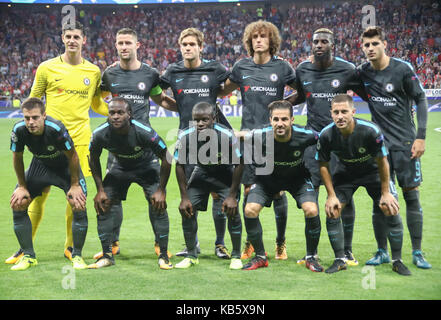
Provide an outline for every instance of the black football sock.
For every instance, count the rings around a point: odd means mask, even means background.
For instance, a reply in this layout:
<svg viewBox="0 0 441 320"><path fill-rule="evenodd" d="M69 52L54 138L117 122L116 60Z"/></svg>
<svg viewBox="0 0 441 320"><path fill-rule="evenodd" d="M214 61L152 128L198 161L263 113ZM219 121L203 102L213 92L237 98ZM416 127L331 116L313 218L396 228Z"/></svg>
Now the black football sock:
<svg viewBox="0 0 441 320"><path fill-rule="evenodd" d="M158 239L160 249L160 253L165 255L167 254L169 235L169 219L168 214L166 210L164 212L160 212L155 209L152 210L154 211L150 211L152 216L151 219L153 224L152 225L155 232L155 239Z"/></svg>
<svg viewBox="0 0 441 320"><path fill-rule="evenodd" d="M423 211L420 204L419 197L419 190L413 190L409 191L403 192L403 196L406 203L406 220L411 240L413 250L421 250L421 246L423 229Z"/></svg>
<svg viewBox="0 0 441 320"><path fill-rule="evenodd" d="M319 241L320 238L321 228L320 216L318 215L314 217L305 217L305 227L306 249L306 255L311 256L315 255L316 254Z"/></svg>
<svg viewBox="0 0 441 320"><path fill-rule="evenodd" d="M244 195L244 198L242 204L242 209L244 221L245 223L245 209L247 202L247 195ZM246 236L246 241L249 241L248 234L248 232Z"/></svg>
<svg viewBox="0 0 441 320"><path fill-rule="evenodd" d="M386 218L384 214L378 206L378 204L374 204L372 219L373 227L375 238L377 242L377 248L379 248L383 249L387 252L387 239L388 227L386 222Z"/></svg>
<svg viewBox="0 0 441 320"><path fill-rule="evenodd" d="M276 227L277 231L276 242L279 244L283 243L284 240L285 242L285 235L287 222L288 202L286 195L286 193L285 193L279 198L277 198L273 200L273 207L275 215Z"/></svg>
<svg viewBox="0 0 441 320"><path fill-rule="evenodd" d="M113 235L112 242L114 242L119 241L119 237L122 223L123 219L123 209L121 201L119 203L115 204L112 205L113 215L114 215L113 222L114 223L113 228Z"/></svg>
<svg viewBox="0 0 441 320"><path fill-rule="evenodd" d="M402 220L400 214L395 216L386 216L386 221L388 228L388 236L392 254L392 260L396 260L401 259L401 255L403 239L403 229Z"/></svg>
<svg viewBox="0 0 441 320"><path fill-rule="evenodd" d="M72 258L78 255L81 256L82 249L84 245L87 233L88 227L88 222L87 211L80 211L76 212L73 212L72 230L73 240L73 245Z"/></svg>
<svg viewBox="0 0 441 320"><path fill-rule="evenodd" d="M198 213L195 210L190 218L182 216L182 225L184 237L188 253L187 255L193 257L198 257L196 245L197 241L197 232L198 228L197 217Z"/></svg>
<svg viewBox="0 0 441 320"><path fill-rule="evenodd" d="M355 218L355 208L353 199L351 199L351 201L346 204L341 213L342 223L343 223L344 237L344 250L347 251L351 251L352 253L352 243L354 226Z"/></svg>
<svg viewBox="0 0 441 320"><path fill-rule="evenodd" d="M248 236L248 240L250 241L254 248L256 255L263 256L265 256L265 251L262 237L263 233L263 232L259 217L255 218L249 218L245 216L244 220L246 229Z"/></svg>
<svg viewBox="0 0 441 320"><path fill-rule="evenodd" d="M97 227L99 238L101 242L103 254L107 254L112 257L112 250L113 228L114 224L113 219L113 211L111 206L107 212L97 215Z"/></svg>
<svg viewBox="0 0 441 320"><path fill-rule="evenodd" d="M159 238L157 237L157 233L155 229L154 214L155 210L153 206L151 205L150 201L146 200L148 201L148 212L149 218L152 228L153 232L155 236L155 243L159 243Z"/></svg>
<svg viewBox="0 0 441 320"><path fill-rule="evenodd" d="M234 216L228 219L228 229L230 234L232 245L232 250L231 257L236 258L240 258L241 254L241 244L242 228L242 224L240 214L238 211Z"/></svg>
<svg viewBox="0 0 441 320"><path fill-rule="evenodd" d="M224 245L224 240L226 228L226 222L227 218L226 216L222 211L222 206L223 200L219 199L213 199L212 206L212 214L214 222L216 233L216 238L215 245Z"/></svg>
<svg viewBox="0 0 441 320"><path fill-rule="evenodd" d="M35 254L33 246L32 237L32 225L27 210L22 211L13 211L13 221L14 231L21 248L23 251L24 255L28 255L32 258L35 258Z"/></svg>
<svg viewBox="0 0 441 320"><path fill-rule="evenodd" d="M331 218L326 218L326 223L328 236L335 255L335 258L344 258L344 247L343 230L343 226L340 218L335 219Z"/></svg>

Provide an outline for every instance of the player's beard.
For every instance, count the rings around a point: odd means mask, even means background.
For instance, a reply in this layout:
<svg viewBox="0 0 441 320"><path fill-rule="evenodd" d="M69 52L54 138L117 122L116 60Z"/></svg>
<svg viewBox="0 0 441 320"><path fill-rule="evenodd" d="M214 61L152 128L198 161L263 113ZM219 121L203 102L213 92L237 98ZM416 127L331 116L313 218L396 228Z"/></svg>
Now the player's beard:
<svg viewBox="0 0 441 320"><path fill-rule="evenodd" d="M289 129L284 127L285 128L275 128L275 132L274 133L276 140L281 141L285 141L289 138L291 133ZM280 130L284 132L283 133L279 133L278 131Z"/></svg>
<svg viewBox="0 0 441 320"><path fill-rule="evenodd" d="M125 63L129 63L132 59L131 55L129 55L125 56L125 57L121 55L120 58L120 60L124 62Z"/></svg>
<svg viewBox="0 0 441 320"><path fill-rule="evenodd" d="M322 51L324 52L320 55L318 55L314 53L314 60L318 62L319 63L323 63L329 61L331 58L332 57L331 50L326 50L328 51Z"/></svg>

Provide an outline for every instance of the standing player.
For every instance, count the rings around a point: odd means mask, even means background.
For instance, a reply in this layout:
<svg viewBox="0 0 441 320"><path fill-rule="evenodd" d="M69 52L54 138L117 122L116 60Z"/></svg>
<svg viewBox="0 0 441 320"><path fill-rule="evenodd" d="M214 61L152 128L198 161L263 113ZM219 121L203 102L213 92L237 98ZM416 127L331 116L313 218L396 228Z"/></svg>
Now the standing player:
<svg viewBox="0 0 441 320"><path fill-rule="evenodd" d="M179 135L177 146L174 156L176 160L176 174L181 196L181 201L179 208L182 218L182 227L188 252L186 258L176 265L176 268L185 269L198 264L197 235L198 226L197 222L198 210L206 211L208 199L210 192L216 192L222 204L221 211L228 216L228 229L231 237L232 247L230 269L241 269L243 265L240 259L240 253L242 226L238 206L240 195L240 181L243 169L242 157L237 140L232 130L221 124L215 123L216 109L215 105L205 102L199 102L193 108L192 115L195 125L187 128ZM186 175L184 166L189 163L196 163L189 179Z"/></svg>
<svg viewBox="0 0 441 320"><path fill-rule="evenodd" d="M326 223L328 234L335 256L334 263L324 272L333 273L346 269L346 260L344 252L343 227L340 217L341 211L351 198L356 190L361 186L365 187L373 202L373 216L385 216L387 227L387 234L391 246L393 262L393 271L403 275L410 275L410 272L401 260L401 255L403 231L398 202L389 190L390 186L389 165L387 159L387 151L384 144L384 138L379 128L371 122L354 118L355 110L352 97L346 94L340 94L333 99L331 105L331 111L333 123L327 126L321 131L317 148L316 158L320 161L320 172L328 195L325 208L327 218ZM337 167L334 173L330 173L329 164L332 152L338 157Z"/></svg>
<svg viewBox="0 0 441 320"><path fill-rule="evenodd" d="M140 122L150 125L149 118L150 107L149 100L149 95L155 103L171 111L177 111L174 100L163 93L159 85L159 74L157 70L152 68L146 64L139 61L137 57L137 50L140 46L138 40L136 31L128 28L123 28L117 32L115 45L120 59L119 64L108 68L104 72L102 77L101 88L102 94L105 98L110 95L123 97L130 103L132 112L132 118ZM114 236L112 242L112 248L113 254L119 254L119 235L123 217L122 203L112 205L113 214L115 217ZM159 239L155 239L155 252L159 256ZM113 157L109 153L108 168L112 166ZM151 216L152 209L149 201L149 215L153 226L152 214ZM153 165L156 164L159 171L159 164L157 159L153 159ZM102 251L94 256L94 259L98 259L102 255Z"/></svg>
<svg viewBox="0 0 441 320"><path fill-rule="evenodd" d="M46 111L48 115L63 122L72 138L79 158L81 167L85 176L91 176L88 164L88 146L91 135L89 116L89 108L103 115L107 115L107 104L102 100L99 88L101 73L99 68L81 57L82 47L86 42L86 37L83 27L79 21L72 25L66 23L62 29L62 40L65 46L65 52L61 55L41 63L37 70L30 96L41 98L44 94L46 101ZM32 225L32 233L34 238L44 212L44 207L50 188L44 189L41 196L35 197L28 210ZM72 213L71 206L67 204L66 213L66 238L64 254L70 261L72 254ZM15 263L23 254L20 250L4 262L8 263Z"/></svg>
<svg viewBox="0 0 441 320"><path fill-rule="evenodd" d="M281 39L277 26L269 22L260 20L246 26L243 37L243 43L250 57L236 62L223 90L220 95L224 96L239 88L242 96L242 115L241 130L250 130L267 126L269 117L268 104L274 101L283 99L285 86L289 85L294 87L295 77L295 72L288 62L281 59L276 56L280 47ZM276 259L287 260L285 237L287 218L287 198L283 192L274 196L273 201L277 228L276 249ZM242 181L244 185L244 206L251 186L254 182L254 166L246 164ZM252 258L253 248L247 240L242 257L244 259Z"/></svg>
<svg viewBox="0 0 441 320"><path fill-rule="evenodd" d="M425 269L431 268L430 263L426 261L422 254L421 247L423 227L423 212L420 204L418 187L422 181L421 164L420 157L424 154L428 103L423 89L420 82L411 65L405 61L387 56L385 52L387 44L383 30L379 27L369 27L361 35L363 51L369 61L359 66L358 70L369 98L368 103L373 121L384 131L386 145L390 151L389 158L391 177L395 178L395 174L402 190L404 199L406 203L406 211L407 225L411 236L413 262L417 267ZM385 249L387 245L384 221L374 221L379 227L376 236L378 244L378 250L375 256L366 263L376 265L387 262L389 258ZM415 128L415 124L412 115L412 101L416 102L417 110L418 131Z"/></svg>
<svg viewBox="0 0 441 320"><path fill-rule="evenodd" d="M131 119L131 109L128 101L121 97L115 97L109 104L109 120L95 129L90 145L90 165L97 190L97 194L94 199L95 207L97 212L98 232L102 244L103 254L90 268L100 268L113 265L114 261L112 250L112 246L114 211L112 207L126 199L127 191L132 183L136 183L143 187L146 198L150 205L150 219L152 223L155 236L159 243L160 251L158 263L161 269L169 269L173 267L169 260L167 253L169 229L169 221L166 209L166 186L170 174L171 166L167 159L171 159L164 142L151 127L143 123ZM103 181L100 160L100 156L104 148L114 155L114 160ZM159 171L156 164L157 158L161 159L161 167Z"/></svg>
<svg viewBox="0 0 441 320"><path fill-rule="evenodd" d="M73 241L72 262L74 269L84 269L88 267L82 258L81 253L87 233L88 224L86 208L86 184L80 168L79 160L69 133L61 122L46 115L44 104L39 98L28 98L21 106L24 118L25 119L15 124L11 136L11 149L13 153L13 162L18 182L10 202L13 212L14 230L24 255L16 263L10 270L24 270L38 264L33 247L32 226L28 213L28 206L34 198L40 195L45 188L52 185L56 186L64 190L68 201L73 210L73 222L72 227ZM23 153L26 145L33 156L30 166L25 173L23 159Z"/></svg>
<svg viewBox="0 0 441 320"><path fill-rule="evenodd" d="M202 32L195 28L189 28L182 31L179 37L179 43L183 61L171 64L161 77L161 87L164 89L171 88L176 102L180 118L179 129L181 130L189 126L192 119L192 111L195 104L199 102L207 102L216 106L216 101L220 87L229 76L229 71L220 63L216 61L209 61L201 58L203 47L204 36ZM222 201L216 194L212 194L213 201L212 212L216 231L215 254L220 258L229 259L230 255L224 243L224 238L226 227L226 217L222 210ZM221 111L217 108L217 114L220 123L231 129L231 126L223 115ZM186 164L184 168L188 179L193 169L193 165ZM185 256L187 252L185 248L183 251L175 254L179 256Z"/></svg>
<svg viewBox="0 0 441 320"><path fill-rule="evenodd" d="M250 188L245 209L245 224L248 236L255 250L256 255L251 260L243 269L250 270L268 266L268 260L266 256L262 236L263 232L259 219L259 215L264 206L270 206L274 195L283 190L287 190L297 202L298 208L303 210L305 217L306 257L306 267L315 272L322 272L323 268L314 256L319 242L321 227L318 212L317 195L310 179L310 174L304 164L304 153L307 147L316 144L318 136L311 130L307 130L303 127L293 124L294 117L291 102L281 100L272 102L269 106L271 126L251 131L252 141L261 145L266 157L273 157L268 161L274 161L274 171L268 175L256 175L255 182ZM268 138L274 141L273 150L266 143Z"/></svg>
<svg viewBox="0 0 441 320"><path fill-rule="evenodd" d="M334 48L334 36L331 30L324 28L320 28L313 33L312 44L313 62L307 60L299 64L296 70L296 80L297 98L290 100L295 106L306 101L307 107L307 128L319 132L325 127L332 122L330 110L330 105L332 98L338 94L345 93L349 90L353 90L358 94L364 97L363 87L357 76L355 65L333 55ZM352 240L355 216L355 208L351 199L347 204L342 212L342 219L344 230L345 252L348 265L358 265L358 261L354 257L352 251ZM316 149L314 145L308 148L305 157L306 165L312 176L312 181L318 193L321 182L321 178L319 170L319 165L315 158ZM331 157L331 168L335 168L336 157ZM300 259L298 263L304 263L305 259Z"/></svg>

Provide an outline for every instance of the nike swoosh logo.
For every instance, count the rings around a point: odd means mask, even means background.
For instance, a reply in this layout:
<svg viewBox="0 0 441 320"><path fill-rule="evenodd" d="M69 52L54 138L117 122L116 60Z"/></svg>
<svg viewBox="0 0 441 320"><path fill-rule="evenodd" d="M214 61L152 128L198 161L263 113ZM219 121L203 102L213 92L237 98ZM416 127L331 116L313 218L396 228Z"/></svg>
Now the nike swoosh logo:
<svg viewBox="0 0 441 320"><path fill-rule="evenodd" d="M176 79L175 82L177 83L182 81L183 80L185 79L183 78L179 79Z"/></svg>
<svg viewBox="0 0 441 320"><path fill-rule="evenodd" d="M308 82L305 82L304 80L303 85L307 85L312 83L312 81Z"/></svg>
<svg viewBox="0 0 441 320"><path fill-rule="evenodd" d="M59 81L63 79L55 79L55 81Z"/></svg>
<svg viewBox="0 0 441 320"><path fill-rule="evenodd" d="M111 85L112 87L117 86L120 84L118 83L112 83Z"/></svg>
<svg viewBox="0 0 441 320"><path fill-rule="evenodd" d="M246 79L252 76L249 75L247 76L242 76L242 79Z"/></svg>
<svg viewBox="0 0 441 320"><path fill-rule="evenodd" d="M366 86L368 86L372 83L369 83L365 82L364 85Z"/></svg>
<svg viewBox="0 0 441 320"><path fill-rule="evenodd" d="M310 192L315 190L310 188L309 188L308 187L306 191Z"/></svg>
<svg viewBox="0 0 441 320"><path fill-rule="evenodd" d="M420 177L416 178L414 178L414 180L415 182L420 181Z"/></svg>

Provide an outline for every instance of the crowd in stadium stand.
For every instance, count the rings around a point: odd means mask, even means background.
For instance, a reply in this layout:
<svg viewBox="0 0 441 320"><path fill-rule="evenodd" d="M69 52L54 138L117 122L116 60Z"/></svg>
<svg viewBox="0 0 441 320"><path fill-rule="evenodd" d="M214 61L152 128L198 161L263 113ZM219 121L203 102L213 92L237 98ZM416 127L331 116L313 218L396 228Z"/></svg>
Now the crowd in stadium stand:
<svg viewBox="0 0 441 320"><path fill-rule="evenodd" d="M357 65L365 61L360 46L359 38L361 31L362 5L357 3L340 2L336 4L326 1L306 4L294 3L286 10L281 10L274 6L258 10L241 7L204 6L200 7L178 6L147 7L135 9L131 7L120 7L116 10L103 10L96 7L83 7L77 11L78 19L88 27L88 44L84 47L83 56L97 65L103 70L118 58L114 47L116 31L123 27L129 27L137 30L141 46L137 54L141 60L162 71L171 63L181 59L177 42L180 31L190 26L200 28L205 34L204 58L218 60L230 68L237 60L247 56L241 42L243 30L247 24L260 18L269 20L279 27L283 39L279 55L289 60L295 67L311 54L311 42L312 32L321 27L328 27L335 33L336 47L335 54ZM60 34L61 18L61 7L46 9L42 6L40 10L10 9L0 13L1 24L0 29L0 95L23 98L29 94L36 69L41 62L60 54L63 50ZM376 21L384 28L387 35L389 55L411 62L418 74L425 89L441 88L441 5L436 1L406 1L402 0L388 1L375 0L370 2L376 9Z"/></svg>

